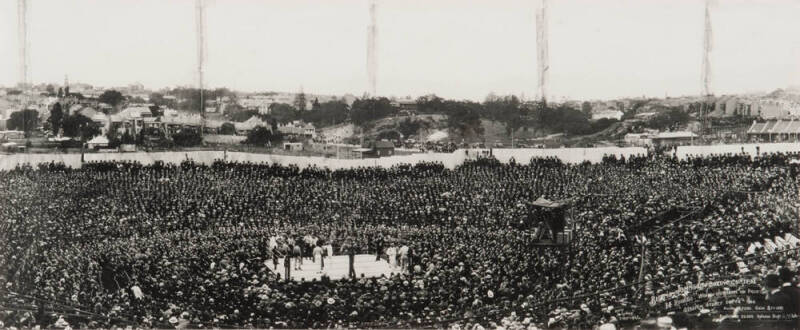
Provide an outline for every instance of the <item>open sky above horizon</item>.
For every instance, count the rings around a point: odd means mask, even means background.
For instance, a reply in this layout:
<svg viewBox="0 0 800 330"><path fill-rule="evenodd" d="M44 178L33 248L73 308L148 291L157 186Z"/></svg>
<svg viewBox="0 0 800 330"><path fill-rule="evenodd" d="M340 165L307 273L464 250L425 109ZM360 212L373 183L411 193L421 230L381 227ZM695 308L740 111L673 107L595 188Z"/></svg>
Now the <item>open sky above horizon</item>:
<svg viewBox="0 0 800 330"><path fill-rule="evenodd" d="M481 100L489 93L535 96L537 88L535 10L540 0L377 0L378 95L417 96L432 93L449 98ZM548 0L550 53L549 98L590 99L648 96L656 97L700 94L704 1L698 0ZM251 91L304 91L319 94L360 94L368 90L366 61L367 51L368 0L210 0L206 6L206 86ZM152 89L196 84L195 10L193 0L29 0L30 82L62 83L66 74L71 80L101 86L123 86L137 81ZM712 8L713 31L712 88L716 95L771 90L800 84L800 0L718 0ZM11 86L18 82L17 0L0 0L0 71L0 85Z"/></svg>

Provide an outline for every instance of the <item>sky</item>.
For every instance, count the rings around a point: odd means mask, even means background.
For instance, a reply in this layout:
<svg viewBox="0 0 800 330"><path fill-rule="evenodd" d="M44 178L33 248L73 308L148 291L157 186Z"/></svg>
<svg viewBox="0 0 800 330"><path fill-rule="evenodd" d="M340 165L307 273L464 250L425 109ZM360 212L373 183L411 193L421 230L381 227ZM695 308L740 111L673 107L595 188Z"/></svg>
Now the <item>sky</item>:
<svg viewBox="0 0 800 330"><path fill-rule="evenodd" d="M417 96L433 93L448 98L482 100L488 93L524 95L528 99L536 97L537 79L535 11L541 0L377 0L377 93L386 96ZM622 97L698 95L702 90L701 78L704 2L700 0L548 0L550 74L547 89L549 99L609 99ZM205 86L226 87L243 91L278 91L360 95L369 90L367 75L367 27L369 23L369 0L206 0ZM28 0L30 79L33 83L62 83L66 74L71 81L109 87L140 83L151 89L197 84L195 5L194 0ZM712 7L713 44L712 61L712 90L716 95L768 91L800 84L800 0L717 0ZM18 82L17 0L0 0L0 85L11 86Z"/></svg>

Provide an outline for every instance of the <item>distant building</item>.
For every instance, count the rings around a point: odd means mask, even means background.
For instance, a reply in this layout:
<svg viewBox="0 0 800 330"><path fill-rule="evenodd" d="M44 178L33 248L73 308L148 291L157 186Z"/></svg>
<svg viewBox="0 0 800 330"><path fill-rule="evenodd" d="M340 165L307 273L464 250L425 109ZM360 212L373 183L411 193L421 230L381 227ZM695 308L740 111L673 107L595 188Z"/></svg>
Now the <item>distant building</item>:
<svg viewBox="0 0 800 330"><path fill-rule="evenodd" d="M87 148L91 149L95 148L108 147L109 143L110 143L108 138L103 135L98 135L93 138L87 142L86 141Z"/></svg>
<svg viewBox="0 0 800 330"><path fill-rule="evenodd" d="M352 150L353 158L375 158L382 157L393 156L395 151L395 147L393 143L389 141L373 141L366 143L359 148Z"/></svg>
<svg viewBox="0 0 800 330"><path fill-rule="evenodd" d="M299 142L287 142L283 143L283 150L288 151L302 151L303 149L303 144Z"/></svg>
<svg viewBox="0 0 800 330"><path fill-rule="evenodd" d="M316 129L314 125L310 123L304 123L301 121L294 121L289 123L283 124L278 124L278 131L283 134L288 136L302 138L315 138L317 134Z"/></svg>
<svg viewBox="0 0 800 330"><path fill-rule="evenodd" d="M697 135L691 132L685 131L681 131L677 132L661 132L656 135L651 137L654 146L668 147L671 146L692 145L694 138L698 137Z"/></svg>
<svg viewBox="0 0 800 330"><path fill-rule="evenodd" d="M597 112L592 114L592 120L607 119L612 119L621 120L624 114L622 111L616 110L606 110L608 111L603 111Z"/></svg>
<svg viewBox="0 0 800 330"><path fill-rule="evenodd" d="M416 100L405 98L407 99L402 99L391 101L391 105L396 108L401 115L408 115L406 116L416 115L418 110L418 106Z"/></svg>
<svg viewBox="0 0 800 330"><path fill-rule="evenodd" d="M71 114L79 114L84 116L90 119L100 128L101 134L105 135L110 128L111 121L110 117L102 112L91 106L87 106L73 105L70 109Z"/></svg>
<svg viewBox="0 0 800 330"><path fill-rule="evenodd" d="M653 144L653 142L648 133L629 133L624 136L624 140L627 145L632 146L639 146L637 147L649 146Z"/></svg>
<svg viewBox="0 0 800 330"><path fill-rule="evenodd" d="M253 116L246 121L239 123L234 123L235 130L237 135L246 135L254 129L259 126L263 127L267 129L272 130L271 125L263 121L256 116Z"/></svg>
<svg viewBox="0 0 800 330"><path fill-rule="evenodd" d="M782 141L797 141L800 137L800 120L789 119L791 120L770 120L766 122L754 122L747 131L748 137L752 140L775 142Z"/></svg>

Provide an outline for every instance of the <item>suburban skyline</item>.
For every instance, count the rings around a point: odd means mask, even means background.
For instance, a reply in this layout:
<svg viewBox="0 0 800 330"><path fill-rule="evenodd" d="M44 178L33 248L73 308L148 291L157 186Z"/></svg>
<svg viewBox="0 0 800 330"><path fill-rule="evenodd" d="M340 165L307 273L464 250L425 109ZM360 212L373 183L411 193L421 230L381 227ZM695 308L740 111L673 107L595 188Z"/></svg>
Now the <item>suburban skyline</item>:
<svg viewBox="0 0 800 330"><path fill-rule="evenodd" d="M419 96L433 93L446 98L482 100L488 93L536 96L536 37L534 14L538 1L386 1L377 1L378 69L378 96ZM549 2L550 78L548 99L600 99L699 95L702 89L700 76L704 1L608 1L569 0ZM368 89L366 58L369 1L301 1L210 1L206 7L206 88L224 87L245 92L263 91L304 92L316 94L364 94ZM29 0L30 82L35 83L61 83L67 74L71 80L102 86L124 86L137 81L150 89L196 85L194 1L174 1L86 0L69 1ZM742 0L718 1L712 8L713 41L712 64L712 90L716 95L766 91L800 84L800 36L791 32L800 30L800 2L773 0L754 3ZM0 1L0 43L14 47L0 47L0 85L14 86L18 67L16 1Z"/></svg>

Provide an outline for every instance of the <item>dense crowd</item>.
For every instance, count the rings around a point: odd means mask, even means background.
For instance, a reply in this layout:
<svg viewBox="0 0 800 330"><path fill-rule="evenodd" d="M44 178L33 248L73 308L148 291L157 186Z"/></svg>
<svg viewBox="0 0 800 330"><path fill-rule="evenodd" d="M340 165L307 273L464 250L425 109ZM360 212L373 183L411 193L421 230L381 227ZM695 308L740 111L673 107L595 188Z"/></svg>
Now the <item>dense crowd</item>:
<svg viewBox="0 0 800 330"><path fill-rule="evenodd" d="M567 165L554 158L533 159L527 164L502 164L492 159L474 160L451 170L437 163L332 171L327 169L243 163L184 164L88 163L76 171L57 164L0 172L0 320L7 326L101 327L130 325L160 327L402 327L498 325L512 319L537 327L589 327L618 320L617 310L631 310L645 318L662 312L640 304L639 297L722 276L734 271L731 267L702 272L709 263L734 262L745 253L750 242L795 231L799 212L797 166L788 162L798 154L771 154L753 158L746 155L723 155L682 160L642 156L623 159L608 157L600 164ZM301 237L310 235L333 247L334 254L376 253L376 238L408 245L408 267L383 277L336 280L286 281L272 271L275 250L269 247L272 236ZM542 196L550 200L570 200L574 241L567 247L541 247L520 224L530 220L531 202ZM767 261L753 261L750 268L795 267L788 257L765 266ZM643 272L646 285L634 285Z"/></svg>

